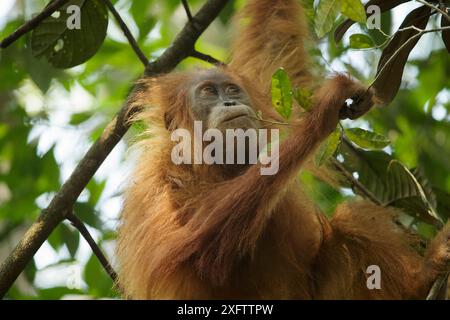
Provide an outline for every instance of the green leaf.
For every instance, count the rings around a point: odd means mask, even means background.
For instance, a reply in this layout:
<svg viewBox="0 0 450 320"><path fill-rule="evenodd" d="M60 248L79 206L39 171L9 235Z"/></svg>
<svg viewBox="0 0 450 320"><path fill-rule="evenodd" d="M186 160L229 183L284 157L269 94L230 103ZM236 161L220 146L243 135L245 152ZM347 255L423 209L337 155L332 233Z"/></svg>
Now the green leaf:
<svg viewBox="0 0 450 320"><path fill-rule="evenodd" d="M389 145L390 141L389 139L382 135L369 131L359 128L351 128L349 129L345 129L345 133L346 137L359 146L366 149L382 149Z"/></svg>
<svg viewBox="0 0 450 320"><path fill-rule="evenodd" d="M82 113L78 113L72 114L71 118L69 123L72 125L78 125L88 120L93 114L93 112L80 112Z"/></svg>
<svg viewBox="0 0 450 320"><path fill-rule="evenodd" d="M390 201L388 187L386 184L387 168L391 160L393 159L391 155L381 151L367 151L344 143L340 145L340 153L344 159L344 166L349 173L358 173L358 180L383 204ZM364 193L361 193L358 188L353 188L354 192L364 197Z"/></svg>
<svg viewBox="0 0 450 320"><path fill-rule="evenodd" d="M370 193L384 205L394 206L400 208L406 213L413 217L430 224L437 226L441 224L441 220L437 215L433 203L434 196L432 195L423 178L417 177L402 164L387 153L378 151L368 151L355 147L351 147L345 143L341 145L340 153L344 158L343 164L347 171L352 174L357 173L358 179ZM366 195L355 187L354 192L364 197Z"/></svg>
<svg viewBox="0 0 450 320"><path fill-rule="evenodd" d="M341 0L341 13L346 16L350 19L354 21L362 23L366 23L366 16L365 9L363 5L360 0Z"/></svg>
<svg viewBox="0 0 450 320"><path fill-rule="evenodd" d="M79 241L79 234L78 230L69 228L69 227L63 224L61 224L61 232L63 240L63 241L66 245L71 257L74 257L78 249Z"/></svg>
<svg viewBox="0 0 450 320"><path fill-rule="evenodd" d="M441 189L435 188L433 188L433 191L436 196L437 202L437 213L446 220L450 220L450 193L447 192Z"/></svg>
<svg viewBox="0 0 450 320"><path fill-rule="evenodd" d="M62 229L61 225L58 225L52 232L48 238L47 239L48 242L54 250L58 250L61 248L64 243L62 233Z"/></svg>
<svg viewBox="0 0 450 320"><path fill-rule="evenodd" d="M37 268L34 259L32 259L27 265L24 270L24 273L28 281L30 281L32 284L34 280L36 275Z"/></svg>
<svg viewBox="0 0 450 320"><path fill-rule="evenodd" d="M219 15L219 19L223 24L227 24L232 18L235 12L235 10L234 1L228 1L224 8L221 11Z"/></svg>
<svg viewBox="0 0 450 320"><path fill-rule="evenodd" d="M414 168L410 170L413 175L421 186L424 192L426 197L430 203L432 207L432 208L436 208L437 204L437 197L423 171L421 168Z"/></svg>
<svg viewBox="0 0 450 320"><path fill-rule="evenodd" d="M387 40L386 35L390 34L391 32L392 25L393 13L392 11L387 11L382 13L381 18L381 24L380 29L373 29L369 28L367 31L369 36L371 37L375 44L379 46L383 45L386 41ZM400 1L406 2L406 0L402 0ZM379 31L381 30L382 32Z"/></svg>
<svg viewBox="0 0 450 320"><path fill-rule="evenodd" d="M101 230L102 226L102 223L98 215L98 213L95 209L94 204L83 202L76 202L74 205L74 210L77 216L86 224L97 229Z"/></svg>
<svg viewBox="0 0 450 320"><path fill-rule="evenodd" d="M318 166L320 166L324 164L336 151L340 143L341 139L340 130L336 129L322 144L319 149L319 150L316 155L315 161Z"/></svg>
<svg viewBox="0 0 450 320"><path fill-rule="evenodd" d="M437 229L434 227L428 224L421 222L417 222L417 231L423 238L431 241L436 235L437 233Z"/></svg>
<svg viewBox="0 0 450 320"><path fill-rule="evenodd" d="M90 194L89 198L88 203L94 207L96 207L95 206L99 200L106 184L106 180L98 182L95 179L91 180L87 186L87 188Z"/></svg>
<svg viewBox="0 0 450 320"><path fill-rule="evenodd" d="M321 0L317 8L314 24L315 24L315 31L318 37L321 38L332 29L335 20L341 8L341 0Z"/></svg>
<svg viewBox="0 0 450 320"><path fill-rule="evenodd" d="M152 16L151 11L151 6L153 5L152 1L132 1L130 11L134 19L136 24L139 28L139 34L138 41L141 41L145 39L152 28L153 29L157 22L156 17Z"/></svg>
<svg viewBox="0 0 450 320"><path fill-rule="evenodd" d="M51 288L39 289L38 292L38 297L39 299L48 300L58 300L65 296L66 295L83 295L84 293L83 291L75 289L70 289L66 287L53 287Z"/></svg>
<svg viewBox="0 0 450 320"><path fill-rule="evenodd" d="M58 11L59 15L57 18L50 16L39 24L33 32L31 38L31 46L32 52L35 57L45 56L51 65L57 68L69 68L83 63L93 56L98 50L105 39L108 22L108 16L107 9L101 0L71 0ZM80 8L80 29L68 29L68 20L71 21L73 13L67 13L67 6L75 5Z"/></svg>
<svg viewBox="0 0 450 320"><path fill-rule="evenodd" d="M47 240L54 250L58 250L65 244L68 250L72 257L74 257L79 245L79 233L77 230L69 228L66 224L59 224L51 234Z"/></svg>
<svg viewBox="0 0 450 320"><path fill-rule="evenodd" d="M372 39L368 36L364 34L352 34L350 37L350 45L349 43L350 48L357 49L365 49L374 47L374 43Z"/></svg>
<svg viewBox="0 0 450 320"><path fill-rule="evenodd" d="M314 24L315 11L314 6L314 0L304 0L303 3L306 16L308 20L308 24L311 26L315 25Z"/></svg>
<svg viewBox="0 0 450 320"><path fill-rule="evenodd" d="M283 68L279 68L272 77L272 84L271 88L272 102L277 112L286 119L289 119L292 111L292 87L291 83L287 74Z"/></svg>
<svg viewBox="0 0 450 320"><path fill-rule="evenodd" d="M304 88L298 88L293 91L293 95L300 107L307 111L311 110L312 106L313 106L312 97L312 92Z"/></svg>
<svg viewBox="0 0 450 320"><path fill-rule="evenodd" d="M381 100L383 104L387 104L392 101L398 92L401 85L403 72L407 61L410 54L420 39L422 34L417 31L417 29L425 29L430 17L431 8L426 6L420 6L409 13L404 19L399 29L406 29L402 32L396 32L394 36L383 50L382 54L378 61L377 74L372 86L377 93L377 97Z"/></svg>
<svg viewBox="0 0 450 320"><path fill-rule="evenodd" d="M63 71L54 68L47 62L45 58L38 59L33 56L31 50L25 50L24 57L25 65L30 77L43 93L45 94L50 87L51 81L54 77L62 76L64 74Z"/></svg>
<svg viewBox="0 0 450 320"><path fill-rule="evenodd" d="M97 297L112 296L114 295L113 288L114 285L113 282L107 273L94 254L92 254L85 266L84 273L84 279L89 287L89 294Z"/></svg>
<svg viewBox="0 0 450 320"><path fill-rule="evenodd" d="M433 205L433 199L425 192L425 188L407 167L397 160L392 160L388 166L386 183L390 193L390 204L407 209L413 215L427 222L432 224L436 221L441 221L440 217L437 214Z"/></svg>

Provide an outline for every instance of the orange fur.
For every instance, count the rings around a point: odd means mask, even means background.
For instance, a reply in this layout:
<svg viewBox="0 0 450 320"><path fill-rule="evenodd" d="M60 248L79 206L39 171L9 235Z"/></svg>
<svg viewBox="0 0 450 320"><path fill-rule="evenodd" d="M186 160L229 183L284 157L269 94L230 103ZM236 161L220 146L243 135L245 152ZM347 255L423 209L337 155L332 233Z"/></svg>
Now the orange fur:
<svg viewBox="0 0 450 320"><path fill-rule="evenodd" d="M313 110L301 121L292 122L293 130L280 147L280 170L275 176L263 176L259 174L260 165L253 165L241 174L228 176L222 167L202 165L175 165L170 160L171 147L170 131L176 127L191 128L193 118L186 97L186 91L197 73L206 71L196 70L191 72L174 73L140 81L131 101L145 108L134 118L150 124L146 136L139 144L141 154L126 193L118 240L119 284L126 296L138 299L197 299L242 298L270 299L357 298L423 298L436 275L444 268L441 262L450 259L445 253L445 236L440 236L432 247L436 248L425 261L410 248L414 241L391 221L395 211L364 202L341 204L330 223L304 195L296 178L298 171L304 166L317 146L335 128L343 102L361 89L361 85L340 74L326 81L315 91ZM309 73L304 44L307 32L303 11L297 0L251 0L241 15L248 19L233 47L233 56L230 66L216 71L225 73L249 93L253 107L269 119L279 119L272 109L268 88L273 71L283 65L296 85L315 85ZM382 290L369 290L366 286L366 268L373 263L380 266L382 273Z"/></svg>

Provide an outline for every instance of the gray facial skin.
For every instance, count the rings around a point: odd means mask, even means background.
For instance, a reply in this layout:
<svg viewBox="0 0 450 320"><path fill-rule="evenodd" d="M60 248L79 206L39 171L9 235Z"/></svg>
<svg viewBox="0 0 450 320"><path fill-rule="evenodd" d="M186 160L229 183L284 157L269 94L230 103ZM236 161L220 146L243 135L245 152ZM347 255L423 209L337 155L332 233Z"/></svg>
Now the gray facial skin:
<svg viewBox="0 0 450 320"><path fill-rule="evenodd" d="M247 93L226 75L218 71L209 70L199 74L194 81L194 85L190 88L191 105L195 120L202 120L204 128L216 128L221 130L242 128L241 129L255 128L259 127L254 110L250 107L251 103Z"/></svg>

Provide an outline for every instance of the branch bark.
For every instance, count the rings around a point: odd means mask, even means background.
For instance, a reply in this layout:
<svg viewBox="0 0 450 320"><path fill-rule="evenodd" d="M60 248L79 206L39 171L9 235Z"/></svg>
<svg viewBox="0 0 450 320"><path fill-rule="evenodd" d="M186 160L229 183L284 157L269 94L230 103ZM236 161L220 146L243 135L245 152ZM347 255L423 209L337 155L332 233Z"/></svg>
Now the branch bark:
<svg viewBox="0 0 450 320"><path fill-rule="evenodd" d="M222 66L226 65L224 63L209 55L194 50L191 55L193 57L209 63L218 66Z"/></svg>
<svg viewBox="0 0 450 320"><path fill-rule="evenodd" d="M3 297L43 243L58 224L64 220L67 215L71 213L73 205L82 191L100 166L129 128L128 118L137 110L129 110L129 104L125 103L117 115L107 126L100 137L91 147L72 174L52 200L50 204L41 214L26 233L22 239L3 263L0 268L0 298ZM156 61L148 64L145 70L145 75L150 76L171 71L176 65L193 52L197 40L203 32L218 15L226 4L228 0L209 0L189 22L185 25L172 44Z"/></svg>
<svg viewBox="0 0 450 320"><path fill-rule="evenodd" d="M228 2L227 0L209 0L187 24L180 32L170 48L163 53L157 60L147 65L145 72L145 76L151 76L158 73L166 73L173 69L180 61L192 55L195 50L195 45L196 41L214 19L218 16L220 12Z"/></svg>

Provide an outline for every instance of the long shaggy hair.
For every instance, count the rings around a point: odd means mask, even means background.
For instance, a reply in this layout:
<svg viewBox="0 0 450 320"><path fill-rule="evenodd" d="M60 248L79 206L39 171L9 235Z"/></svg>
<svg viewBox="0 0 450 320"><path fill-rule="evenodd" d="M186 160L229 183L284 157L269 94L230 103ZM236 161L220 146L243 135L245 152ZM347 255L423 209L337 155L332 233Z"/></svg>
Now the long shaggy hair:
<svg viewBox="0 0 450 320"><path fill-rule="evenodd" d="M137 299L185 299L254 298L259 299L336 298L423 298L437 274L445 270L445 240L450 231L449 227L433 243L425 261L412 248L417 239L405 233L392 221L397 212L364 201L345 203L339 206L330 222L304 194L296 176L300 169L310 166L310 158L316 148L336 126L338 110L346 99L365 88L342 74L320 83L310 75L310 61L304 47L308 34L304 12L297 0L250 0L240 15L241 27L233 47L233 54L230 65L213 71L224 73L246 91L251 99L251 105L265 120L282 121L272 108L269 89L271 76L279 67L284 67L295 85L314 89L314 108L305 118L292 120L289 138L281 144L279 173L273 176L260 176L259 165L250 165L244 173L230 177L219 165L176 165L171 162L171 132L177 128L192 129L193 115L187 93L201 70L173 73L139 81L129 102L143 108L132 121L143 121L148 127L138 145L140 155L126 191L118 239L119 285L124 290L124 296ZM378 265L382 273L381 290L371 290L366 286L367 268L372 265ZM330 177L326 168L312 168L319 176Z"/></svg>

